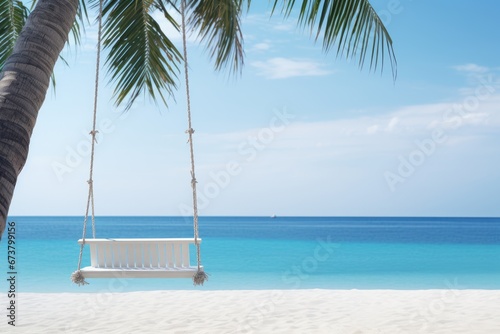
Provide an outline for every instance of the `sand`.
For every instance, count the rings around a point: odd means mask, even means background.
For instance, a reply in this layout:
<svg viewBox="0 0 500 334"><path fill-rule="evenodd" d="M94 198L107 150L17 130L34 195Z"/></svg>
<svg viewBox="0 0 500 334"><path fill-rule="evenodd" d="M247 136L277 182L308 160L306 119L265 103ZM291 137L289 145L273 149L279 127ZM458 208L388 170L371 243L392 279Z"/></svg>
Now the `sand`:
<svg viewBox="0 0 500 334"><path fill-rule="evenodd" d="M342 334L395 333L454 333L481 334L500 333L500 290L494 290L259 290L251 291L151 291L147 292L78 294L60 293L56 294L30 293L19 293L16 300L16 328L8 325L9 318L2 315L0 322L0 333L218 333L338 333ZM0 300L4 306L9 304L5 294Z"/></svg>

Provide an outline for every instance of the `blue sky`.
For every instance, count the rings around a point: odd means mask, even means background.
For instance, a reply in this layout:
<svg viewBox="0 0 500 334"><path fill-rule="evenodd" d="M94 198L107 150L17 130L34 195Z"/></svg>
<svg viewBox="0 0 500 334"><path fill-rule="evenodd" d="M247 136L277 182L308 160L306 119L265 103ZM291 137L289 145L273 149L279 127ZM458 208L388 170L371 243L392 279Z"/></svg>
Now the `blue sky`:
<svg viewBox="0 0 500 334"><path fill-rule="evenodd" d="M278 16L270 20L268 3L255 1L243 21L246 57L241 77L228 77L227 73L215 73L206 53L193 36L189 44L190 75L198 186L201 215L452 216L500 216L498 201L500 185L500 84L499 1L483 0L479 6L470 1L377 0L372 2L392 36L398 63L398 77L394 83L389 69L382 74L359 69L356 63L322 52L320 43L314 43L306 32L296 27L294 16L285 21ZM144 97L126 115L110 101L111 87L104 78L101 84L98 122L100 130L95 169L95 187L96 215L186 215L191 205L188 144L184 132L187 127L182 81L168 109L156 106ZM20 176L10 211L10 215L82 215L85 211L89 162L89 132L91 126L95 55L95 29L89 29L84 45L78 50L65 51L70 67L58 64L56 68L57 88L48 94L33 135L28 162ZM171 37L180 43L179 35Z"/></svg>

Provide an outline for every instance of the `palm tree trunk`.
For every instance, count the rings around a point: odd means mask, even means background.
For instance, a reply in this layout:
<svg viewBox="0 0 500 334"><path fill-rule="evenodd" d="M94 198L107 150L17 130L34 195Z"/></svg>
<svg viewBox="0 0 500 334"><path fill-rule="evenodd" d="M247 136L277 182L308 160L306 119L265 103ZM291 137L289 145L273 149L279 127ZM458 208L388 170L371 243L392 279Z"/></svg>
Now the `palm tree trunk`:
<svg viewBox="0 0 500 334"><path fill-rule="evenodd" d="M35 125L37 116L45 98L54 66L67 40L68 35L76 16L79 0L39 0L17 40L13 52L6 62L0 76L0 227L5 226L8 211L13 195L18 176L27 160L30 138Z"/></svg>

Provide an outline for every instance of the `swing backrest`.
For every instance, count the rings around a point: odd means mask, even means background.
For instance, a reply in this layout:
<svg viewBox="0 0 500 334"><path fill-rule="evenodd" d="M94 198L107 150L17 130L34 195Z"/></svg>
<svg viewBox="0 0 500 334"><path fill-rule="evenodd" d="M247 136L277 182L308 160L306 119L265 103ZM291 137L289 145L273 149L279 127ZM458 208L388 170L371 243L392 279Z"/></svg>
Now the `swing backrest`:
<svg viewBox="0 0 500 334"><path fill-rule="evenodd" d="M160 268L173 269L190 268L190 255L189 244L195 245L194 239L190 238L160 238L158 239L86 239L84 242L90 246L91 258L91 267L97 268L118 269L156 269ZM82 244L84 240L80 239L78 242ZM201 238L197 241L201 244Z"/></svg>

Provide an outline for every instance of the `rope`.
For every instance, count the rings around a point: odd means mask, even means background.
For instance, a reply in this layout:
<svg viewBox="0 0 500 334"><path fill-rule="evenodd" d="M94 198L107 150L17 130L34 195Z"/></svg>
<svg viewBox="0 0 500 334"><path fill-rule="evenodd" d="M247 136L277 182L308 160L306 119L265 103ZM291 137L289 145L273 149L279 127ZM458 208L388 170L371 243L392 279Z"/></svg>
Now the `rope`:
<svg viewBox="0 0 500 334"><path fill-rule="evenodd" d="M73 282L79 285L83 285L88 284L80 270L85 242L87 223L89 215L89 208L91 208L91 212L92 234L93 238L96 238L95 227L95 208L94 204L93 181L94 156L95 151L96 135L98 132L96 129L97 107L98 101L99 79L101 45L102 29L102 17L103 11L102 0L99 0L98 30L97 53L96 60L95 89L94 92L93 119L92 131L89 133L92 137L90 167L89 178L88 182L89 188L85 216L83 224L82 241L80 248L78 264L78 269L70 276Z"/></svg>
<svg viewBox="0 0 500 334"><path fill-rule="evenodd" d="M183 46L184 68L186 84L187 117L188 119L188 130L185 131L188 135L188 140L190 147L191 175L191 181L193 201L193 222L194 234L197 256L197 266L198 268L197 272L193 277L193 285L203 285L204 281L208 279L208 275L203 270L201 262L201 257L200 244L198 240L199 237L198 226L197 190L196 184L197 184L195 173L195 166L193 140L194 129L192 128L190 95L187 50L186 25L185 19L186 1L182 0L181 3L181 21Z"/></svg>

